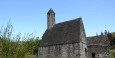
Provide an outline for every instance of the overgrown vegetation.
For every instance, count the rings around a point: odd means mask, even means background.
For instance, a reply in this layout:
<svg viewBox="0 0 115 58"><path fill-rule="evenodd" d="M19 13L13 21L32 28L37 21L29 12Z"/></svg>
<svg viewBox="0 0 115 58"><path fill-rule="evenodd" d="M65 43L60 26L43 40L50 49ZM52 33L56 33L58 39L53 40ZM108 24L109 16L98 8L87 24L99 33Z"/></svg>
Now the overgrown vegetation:
<svg viewBox="0 0 115 58"><path fill-rule="evenodd" d="M108 37L110 41L111 49L110 54L110 58L115 58L115 32L111 32L113 33L108 33Z"/></svg>
<svg viewBox="0 0 115 58"><path fill-rule="evenodd" d="M38 46L40 42L39 38L38 37L34 37L36 36L32 33L33 34L24 34L24 36L20 35L22 34L20 33L17 35L12 34L13 30L13 25L12 27L11 23L8 23L6 27L5 28L1 27L0 32L0 58L37 58L37 54Z"/></svg>
<svg viewBox="0 0 115 58"><path fill-rule="evenodd" d="M112 49L110 52L110 58L115 58L115 49Z"/></svg>
<svg viewBox="0 0 115 58"><path fill-rule="evenodd" d="M111 32L113 33L108 33L108 37L110 41L111 49L115 49L115 32Z"/></svg>

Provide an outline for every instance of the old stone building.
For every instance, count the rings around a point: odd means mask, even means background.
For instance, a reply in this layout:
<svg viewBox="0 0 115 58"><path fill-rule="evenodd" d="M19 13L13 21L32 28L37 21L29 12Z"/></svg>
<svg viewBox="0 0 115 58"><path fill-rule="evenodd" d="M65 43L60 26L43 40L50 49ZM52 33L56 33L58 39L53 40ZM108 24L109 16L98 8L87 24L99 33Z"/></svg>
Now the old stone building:
<svg viewBox="0 0 115 58"><path fill-rule="evenodd" d="M104 46L97 44L98 45L96 46L94 43L95 42L97 41L94 41L100 39L100 43L102 38L103 39L107 39L107 37L103 35L103 38L99 36L99 38L97 37L87 37L86 39L86 36L83 23L82 20L82 18L77 18L73 20L68 21L56 24L55 23L55 12L51 9L50 9L47 14L47 29L43 35L42 40L38 49L38 58L93 58L98 56L96 55L100 55L101 58L106 57L105 55L107 55L107 58L109 58L109 54L103 54L106 53L104 52L109 53L109 51L108 42L107 45L104 43L106 43L105 40L103 44L104 44L107 46ZM95 49L100 47L97 47L98 46L99 46L103 48L103 49L100 48L101 49L100 53L97 53L98 51L97 52L98 48L97 50ZM102 54L103 56L101 56ZM91 44L93 45L90 45Z"/></svg>
<svg viewBox="0 0 115 58"><path fill-rule="evenodd" d="M91 37L87 37L87 41L88 53L88 58L96 57L97 58L109 58L109 57L110 52L109 54L110 46L109 44L110 44L108 39L106 35L107 34L103 35L103 33L100 35Z"/></svg>

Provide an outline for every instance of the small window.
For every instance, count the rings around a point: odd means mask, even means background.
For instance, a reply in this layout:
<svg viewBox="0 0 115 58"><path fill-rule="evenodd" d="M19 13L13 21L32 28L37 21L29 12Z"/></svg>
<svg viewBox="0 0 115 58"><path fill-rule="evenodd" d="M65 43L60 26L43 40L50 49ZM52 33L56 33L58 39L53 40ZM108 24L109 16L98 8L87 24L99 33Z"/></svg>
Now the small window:
<svg viewBox="0 0 115 58"><path fill-rule="evenodd" d="M87 49L85 47L85 56L87 56Z"/></svg>
<svg viewBox="0 0 115 58"><path fill-rule="evenodd" d="M95 57L95 53L92 53L92 57Z"/></svg>

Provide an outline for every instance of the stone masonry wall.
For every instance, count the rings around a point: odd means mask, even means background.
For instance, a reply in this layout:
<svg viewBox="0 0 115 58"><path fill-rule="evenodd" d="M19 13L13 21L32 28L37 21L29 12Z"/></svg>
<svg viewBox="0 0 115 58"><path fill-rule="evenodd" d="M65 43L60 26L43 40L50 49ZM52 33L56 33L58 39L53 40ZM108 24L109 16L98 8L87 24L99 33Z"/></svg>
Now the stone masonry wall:
<svg viewBox="0 0 115 58"><path fill-rule="evenodd" d="M109 50L108 46L88 46L88 54L89 58L92 58L92 53L95 53L95 57L98 58L110 58L109 55Z"/></svg>
<svg viewBox="0 0 115 58"><path fill-rule="evenodd" d="M73 43L75 44L71 44L57 45L53 46L39 47L38 50L38 58L80 58L80 54L81 56L80 51L80 50L79 46L80 48L79 43Z"/></svg>
<svg viewBox="0 0 115 58"><path fill-rule="evenodd" d="M80 51L81 55L80 58L88 58L88 56L87 53L88 55L87 49L87 45L86 44L81 42L80 45Z"/></svg>

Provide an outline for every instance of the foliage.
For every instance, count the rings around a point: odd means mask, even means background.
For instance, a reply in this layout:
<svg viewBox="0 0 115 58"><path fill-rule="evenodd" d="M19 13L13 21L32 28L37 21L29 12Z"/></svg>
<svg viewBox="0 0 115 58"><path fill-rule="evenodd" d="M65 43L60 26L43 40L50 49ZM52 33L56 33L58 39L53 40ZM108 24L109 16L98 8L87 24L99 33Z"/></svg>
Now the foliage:
<svg viewBox="0 0 115 58"><path fill-rule="evenodd" d="M110 58L115 58L115 50L111 50L110 53Z"/></svg>
<svg viewBox="0 0 115 58"><path fill-rule="evenodd" d="M115 50L115 32L111 32L113 33L108 33L108 37L110 41L111 48L113 49L114 48Z"/></svg>
<svg viewBox="0 0 115 58"><path fill-rule="evenodd" d="M21 33L17 34L19 35L15 35L11 34L13 33L13 25L12 27L11 23L8 23L6 27L6 28L3 29L3 27L1 27L0 34L0 58L24 58L28 56L26 55L35 55L37 58L36 54L37 56L37 51L38 45L40 41L38 37L34 37L36 36L32 34L34 33L30 34L24 34L24 36L21 36Z"/></svg>

